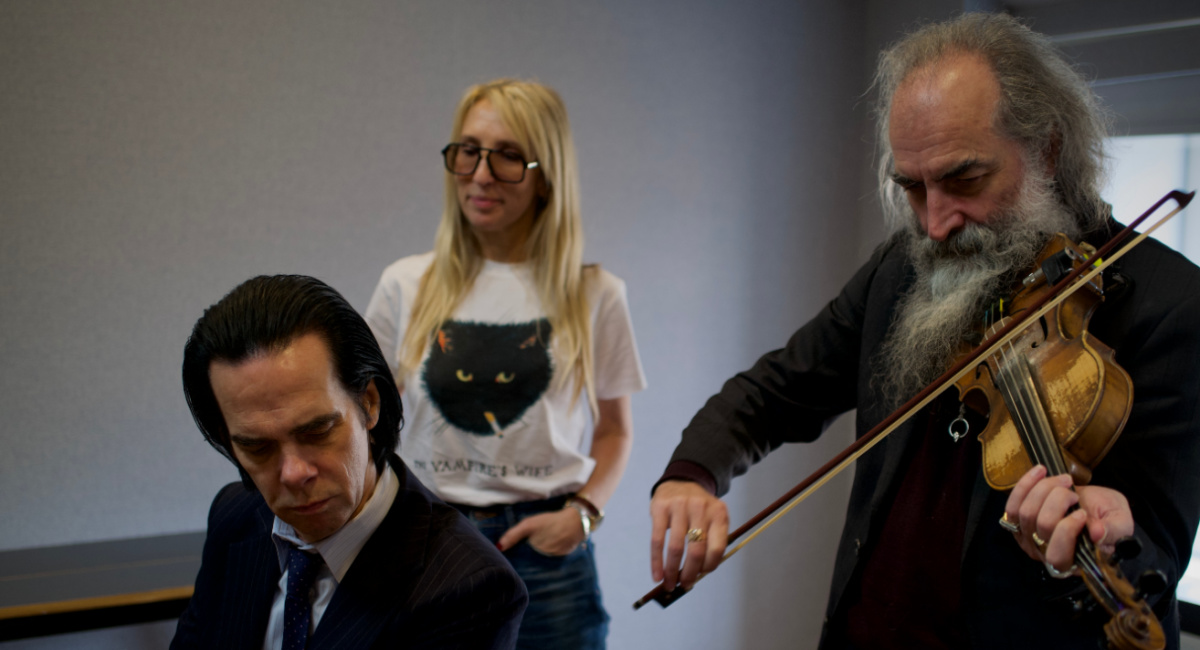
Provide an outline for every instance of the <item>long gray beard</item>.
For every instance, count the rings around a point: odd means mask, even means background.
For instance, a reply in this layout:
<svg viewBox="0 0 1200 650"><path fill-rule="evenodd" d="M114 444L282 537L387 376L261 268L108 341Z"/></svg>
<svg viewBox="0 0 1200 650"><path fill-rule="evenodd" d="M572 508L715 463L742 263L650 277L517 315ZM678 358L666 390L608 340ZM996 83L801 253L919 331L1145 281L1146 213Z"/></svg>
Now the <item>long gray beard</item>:
<svg viewBox="0 0 1200 650"><path fill-rule="evenodd" d="M892 408L912 397L949 367L975 333L987 306L1006 291L1021 273L1031 270L1039 252L1054 234L1060 231L1075 239L1079 226L1054 196L1052 181L1043 175L1030 174L1011 206L991 217L987 226L971 223L942 243L931 240L921 229L914 213L902 234L916 273L914 284L900 300L895 318L878 357L875 379Z"/></svg>

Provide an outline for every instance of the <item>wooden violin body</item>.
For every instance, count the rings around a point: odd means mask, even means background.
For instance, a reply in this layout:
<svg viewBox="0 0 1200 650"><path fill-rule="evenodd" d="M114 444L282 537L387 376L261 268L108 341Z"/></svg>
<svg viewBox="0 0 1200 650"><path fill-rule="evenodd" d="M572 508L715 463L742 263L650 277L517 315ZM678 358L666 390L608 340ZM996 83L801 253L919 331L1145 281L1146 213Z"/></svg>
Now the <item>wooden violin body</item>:
<svg viewBox="0 0 1200 650"><path fill-rule="evenodd" d="M1076 485L1088 484L1093 469L1112 447L1128 419L1133 399L1132 379L1113 359L1114 352L1087 332L1087 324L1097 305L1104 299L1099 275L1040 316L1029 321L992 354L984 357L956 383L962 402L989 416L988 424L978 438L983 445L983 473L992 489L1009 490L1035 464L1045 465L1048 475L1071 474ZM1104 628L1109 647L1124 650L1155 650L1166 646L1161 625L1143 598L1143 583L1166 583L1161 574L1139 582L1137 589L1120 573L1119 560L1134 555L1141 546L1131 538L1124 541L1125 552L1110 555L1094 545L1085 532L1077 541L1072 573L1082 577L1092 596L1111 616ZM985 344L1012 319L1040 300L1060 278L1080 267L1090 256L1060 233L1039 255L1039 270L1028 276L1009 307L1014 316L1004 316L985 333Z"/></svg>
<svg viewBox="0 0 1200 650"><path fill-rule="evenodd" d="M1032 466L1011 409L1003 408L1004 400L995 382L1005 359L1020 356L1028 360L1036 390L1067 467L1078 486L1088 484L1093 469L1109 451L1128 418L1132 406L1133 386L1129 375L1113 361L1114 351L1085 331L1091 315L1104 297L1100 275L1045 315L1031 323L998 354L981 359L976 368L956 383L962 402L990 419L980 438L983 445L983 467L986 480L993 489L1009 490ZM1052 287L1041 267L1054 256L1082 262L1087 256L1083 250L1059 233L1039 256L1039 271L1013 299L1007 314L988 329L993 333Z"/></svg>

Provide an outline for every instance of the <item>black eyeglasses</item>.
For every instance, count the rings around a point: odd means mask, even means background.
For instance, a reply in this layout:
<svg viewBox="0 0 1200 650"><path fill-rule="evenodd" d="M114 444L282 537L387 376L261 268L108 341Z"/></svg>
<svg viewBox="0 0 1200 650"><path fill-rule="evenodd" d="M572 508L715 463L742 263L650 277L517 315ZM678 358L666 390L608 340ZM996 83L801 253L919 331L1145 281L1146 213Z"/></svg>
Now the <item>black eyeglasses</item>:
<svg viewBox="0 0 1200 650"><path fill-rule="evenodd" d="M447 171L460 176L469 176L475 173L481 159L486 158L491 175L498 181L509 183L518 183L524 180L526 170L538 168L539 162L527 162L521 154L512 150L498 150L467 143L450 143L441 151Z"/></svg>

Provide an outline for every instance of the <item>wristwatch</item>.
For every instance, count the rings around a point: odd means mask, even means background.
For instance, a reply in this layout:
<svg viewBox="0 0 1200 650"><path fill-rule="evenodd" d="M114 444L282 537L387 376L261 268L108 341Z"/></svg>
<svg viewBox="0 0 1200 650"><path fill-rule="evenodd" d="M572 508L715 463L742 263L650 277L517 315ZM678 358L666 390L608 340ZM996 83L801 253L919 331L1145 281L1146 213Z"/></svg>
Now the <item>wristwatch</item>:
<svg viewBox="0 0 1200 650"><path fill-rule="evenodd" d="M579 512L581 519L581 524L585 534L585 540L590 538L591 533L598 529L604 518L604 513L599 509L584 494L577 494L568 498L566 505L573 508Z"/></svg>
<svg viewBox="0 0 1200 650"><path fill-rule="evenodd" d="M576 501L569 500L566 504L567 507L573 508L579 512L582 526L585 536L585 541L589 539L594 526L590 514L582 504Z"/></svg>

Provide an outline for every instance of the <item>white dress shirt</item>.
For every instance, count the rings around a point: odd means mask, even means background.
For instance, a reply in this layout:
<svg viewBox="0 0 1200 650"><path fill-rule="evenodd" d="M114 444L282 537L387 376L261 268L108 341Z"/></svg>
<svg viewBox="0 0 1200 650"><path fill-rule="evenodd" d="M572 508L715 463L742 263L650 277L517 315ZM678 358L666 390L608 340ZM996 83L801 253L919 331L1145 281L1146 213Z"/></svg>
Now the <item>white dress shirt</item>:
<svg viewBox="0 0 1200 650"><path fill-rule="evenodd" d="M337 587L363 547L387 515L398 492L399 482L390 465L385 465L385 470L378 481L374 492L358 515L329 537L312 544L307 544L300 539L293 527L276 517L273 524L272 539L276 547L282 573L276 589L263 646L263 650L281 650L283 641L285 601L288 573L286 569L289 547L293 545L302 550L319 554L323 561L315 582L309 633L313 633L330 602Z"/></svg>

